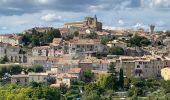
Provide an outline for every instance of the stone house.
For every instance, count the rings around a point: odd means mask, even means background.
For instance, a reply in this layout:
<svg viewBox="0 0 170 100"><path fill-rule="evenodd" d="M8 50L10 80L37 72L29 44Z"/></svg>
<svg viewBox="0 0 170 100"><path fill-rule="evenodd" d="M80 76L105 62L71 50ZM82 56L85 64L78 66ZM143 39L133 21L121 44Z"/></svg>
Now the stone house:
<svg viewBox="0 0 170 100"><path fill-rule="evenodd" d="M0 58L5 57L3 56L7 56L9 60L9 62L18 63L26 63L27 61L27 55L23 48L19 46L4 45L2 46L0 46Z"/></svg>
<svg viewBox="0 0 170 100"><path fill-rule="evenodd" d="M32 56L41 56L45 57L48 56L49 50L50 47L48 46L38 46L40 47L36 47L32 48Z"/></svg>

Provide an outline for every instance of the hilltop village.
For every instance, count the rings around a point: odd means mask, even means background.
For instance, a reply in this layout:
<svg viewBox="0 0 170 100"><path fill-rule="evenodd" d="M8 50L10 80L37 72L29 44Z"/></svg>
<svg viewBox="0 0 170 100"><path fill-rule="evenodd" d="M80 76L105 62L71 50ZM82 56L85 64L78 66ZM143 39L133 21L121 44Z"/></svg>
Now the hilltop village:
<svg viewBox="0 0 170 100"><path fill-rule="evenodd" d="M40 83L44 83L49 85L49 87L56 88L65 86L68 88L73 88L73 84L78 83L76 85L84 86L92 84L93 89L98 86L104 89L110 87L108 90L114 90L113 98L116 94L116 98L123 97L124 99L130 97L136 98L139 97L147 97L150 92L150 94L154 91L158 92L157 88L161 86L160 80L165 81L170 80L170 31L155 31L156 26L152 25L147 27L151 29L148 32L141 28L135 30L131 29L114 30L108 29L103 29L103 23L99 22L96 16L92 17L87 17L82 21L65 23L62 28L46 27L36 27L26 30L21 33L11 34L0 34L0 76L1 84L5 84L28 85L33 82ZM77 87L79 95L69 97L72 99L61 99L64 100L79 100L80 98L84 98L90 94L85 93L91 88L85 89ZM96 93L95 96L104 97L111 97L107 90L103 95ZM147 87L146 82L151 85L150 88L153 86L153 90L143 91ZM84 100L95 100L93 99L81 99ZM134 87L140 90L133 90ZM155 99L144 99L147 100L157 100ZM80 85L82 81L85 85ZM104 100L112 100L110 99L101 99ZM153 98L157 96L149 96ZM66 93L62 95L66 95L69 92ZM152 85L154 84L158 83L157 85ZM145 86L143 89L142 86ZM135 100L139 99L131 99ZM164 99L156 99L160 100Z"/></svg>

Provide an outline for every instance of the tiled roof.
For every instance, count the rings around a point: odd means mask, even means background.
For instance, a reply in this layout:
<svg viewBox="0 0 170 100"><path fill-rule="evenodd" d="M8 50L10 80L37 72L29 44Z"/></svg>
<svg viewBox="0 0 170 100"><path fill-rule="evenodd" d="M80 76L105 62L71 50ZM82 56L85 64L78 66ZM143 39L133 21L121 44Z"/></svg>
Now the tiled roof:
<svg viewBox="0 0 170 100"><path fill-rule="evenodd" d="M67 73L71 73L69 74L73 73L77 73L77 74L81 72L81 68L72 68L68 70Z"/></svg>
<svg viewBox="0 0 170 100"><path fill-rule="evenodd" d="M69 43L74 44L81 44L79 45L84 44L88 44L93 45L101 42L99 40L85 39L73 39L69 41L71 42Z"/></svg>
<svg viewBox="0 0 170 100"><path fill-rule="evenodd" d="M34 49L42 50L45 49L49 49L51 47L47 46L41 46L37 47L32 48Z"/></svg>

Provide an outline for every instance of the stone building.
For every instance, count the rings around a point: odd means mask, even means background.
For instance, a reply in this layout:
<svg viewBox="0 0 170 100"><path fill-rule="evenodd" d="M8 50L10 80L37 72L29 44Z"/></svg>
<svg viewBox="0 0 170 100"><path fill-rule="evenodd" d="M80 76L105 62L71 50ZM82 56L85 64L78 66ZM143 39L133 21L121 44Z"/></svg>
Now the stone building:
<svg viewBox="0 0 170 100"><path fill-rule="evenodd" d="M64 26L66 28L76 27L79 28L90 28L95 29L99 31L103 30L102 29L102 24L100 21L99 23L96 16L93 17L95 18L91 17L86 17L84 21L77 22L65 23Z"/></svg>
<svg viewBox="0 0 170 100"><path fill-rule="evenodd" d="M0 45L0 58L5 57L3 56L7 56L9 60L9 62L17 63L15 62L20 63L26 63L27 61L27 55L25 51L24 51L22 47L18 46L11 46L9 43L8 45L6 44L2 45L4 44Z"/></svg>

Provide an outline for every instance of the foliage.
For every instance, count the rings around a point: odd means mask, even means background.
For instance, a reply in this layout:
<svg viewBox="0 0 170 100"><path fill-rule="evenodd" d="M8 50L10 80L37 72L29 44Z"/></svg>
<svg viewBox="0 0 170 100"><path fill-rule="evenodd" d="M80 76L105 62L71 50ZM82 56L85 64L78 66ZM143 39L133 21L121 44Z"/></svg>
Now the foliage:
<svg viewBox="0 0 170 100"><path fill-rule="evenodd" d="M82 97L82 100L101 100L100 97L100 96L96 90L92 90L94 91L86 92L84 93Z"/></svg>
<svg viewBox="0 0 170 100"><path fill-rule="evenodd" d="M119 86L122 90L124 87L124 80L123 69L121 67L119 75Z"/></svg>
<svg viewBox="0 0 170 100"><path fill-rule="evenodd" d="M48 85L55 84L56 82L56 78L52 77L48 78L47 81Z"/></svg>
<svg viewBox="0 0 170 100"><path fill-rule="evenodd" d="M51 88L44 85L40 85L39 87L25 86L8 85L7 85L6 86L0 87L0 100L41 100L39 99L44 100L59 100L61 97L59 89L55 88Z"/></svg>
<svg viewBox="0 0 170 100"><path fill-rule="evenodd" d="M98 37L97 33L94 32L89 34L85 37L87 38L92 39L97 39Z"/></svg>
<svg viewBox="0 0 170 100"><path fill-rule="evenodd" d="M87 83L91 82L94 78L94 73L90 70L85 70L83 73L83 77L84 77L83 81L85 81Z"/></svg>
<svg viewBox="0 0 170 100"><path fill-rule="evenodd" d="M101 75L97 81L97 85L102 88L107 88L107 80L108 82L107 78L108 80L108 75Z"/></svg>
<svg viewBox="0 0 170 100"><path fill-rule="evenodd" d="M145 37L140 36L136 35L130 39L129 42L131 45L132 46L136 46L140 47L143 46L147 46L151 44L151 41L149 40Z"/></svg>
<svg viewBox="0 0 170 100"><path fill-rule="evenodd" d="M17 74L20 74L22 70L22 67L19 65L11 65L8 69L8 70L11 75L15 74L13 75Z"/></svg>
<svg viewBox="0 0 170 100"><path fill-rule="evenodd" d="M97 58L100 59L103 57L107 57L108 53L106 52L97 52L96 55Z"/></svg>
<svg viewBox="0 0 170 100"><path fill-rule="evenodd" d="M51 41L55 38L61 38L61 35L59 30L57 29L52 29L46 32L43 32L43 33L36 31L33 27L32 34L26 33L20 36L22 36L22 41L24 45L25 46L29 45L36 46L44 45L48 43L53 42Z"/></svg>
<svg viewBox="0 0 170 100"><path fill-rule="evenodd" d="M108 70L109 70L109 74L110 74L108 78L107 79L107 88L111 90L117 90L118 85L116 84L118 84L117 79L116 75L117 77L116 73L117 74L115 69L115 65L112 63L111 63Z"/></svg>
<svg viewBox="0 0 170 100"><path fill-rule="evenodd" d="M6 74L4 73L8 73L12 75L15 74L20 74L22 70L22 67L19 65L11 65L7 66L4 66L0 67L0 76L1 78Z"/></svg>
<svg viewBox="0 0 170 100"><path fill-rule="evenodd" d="M112 47L111 49L110 47L109 53L112 55L123 55L124 53L124 49L120 47Z"/></svg>
<svg viewBox="0 0 170 100"><path fill-rule="evenodd" d="M39 65L34 65L28 68L29 73L30 72L43 72L44 71L43 66Z"/></svg>
<svg viewBox="0 0 170 100"><path fill-rule="evenodd" d="M79 36L79 32L77 31L75 31L74 34L74 36L77 36L75 37Z"/></svg>
<svg viewBox="0 0 170 100"><path fill-rule="evenodd" d="M70 35L66 35L68 36L64 38L66 41L70 41L69 40L74 38L74 34L68 34Z"/></svg>
<svg viewBox="0 0 170 100"><path fill-rule="evenodd" d="M4 57L0 59L0 63L2 64L6 64L4 63L9 62L9 60L6 54Z"/></svg>
<svg viewBox="0 0 170 100"><path fill-rule="evenodd" d="M61 84L60 87L61 93L64 94L68 91L68 86L65 84Z"/></svg>
<svg viewBox="0 0 170 100"><path fill-rule="evenodd" d="M113 36L114 37L109 36L111 37L105 37L101 38L101 44L106 45L107 42L112 41L117 38Z"/></svg>

